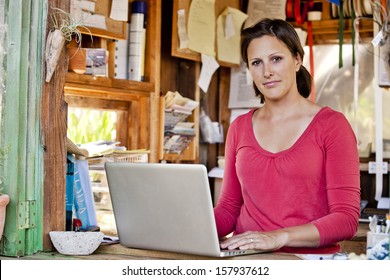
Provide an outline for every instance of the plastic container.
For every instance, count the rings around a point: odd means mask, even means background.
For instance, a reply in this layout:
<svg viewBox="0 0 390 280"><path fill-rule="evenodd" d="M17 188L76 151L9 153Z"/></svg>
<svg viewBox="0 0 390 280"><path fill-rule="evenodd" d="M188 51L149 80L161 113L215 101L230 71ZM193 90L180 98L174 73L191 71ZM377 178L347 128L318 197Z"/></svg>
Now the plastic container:
<svg viewBox="0 0 390 280"><path fill-rule="evenodd" d="M131 7L131 13L129 33L129 79L137 81L144 81L144 71L145 55L146 35L146 31L145 27L146 23L146 2L138 1L133 1Z"/></svg>

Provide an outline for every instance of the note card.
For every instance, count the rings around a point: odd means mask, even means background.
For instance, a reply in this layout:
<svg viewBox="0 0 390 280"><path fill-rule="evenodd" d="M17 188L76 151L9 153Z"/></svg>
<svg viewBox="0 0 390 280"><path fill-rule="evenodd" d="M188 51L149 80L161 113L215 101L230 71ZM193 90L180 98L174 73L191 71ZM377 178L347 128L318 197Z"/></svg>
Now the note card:
<svg viewBox="0 0 390 280"><path fill-rule="evenodd" d="M215 0L192 0L190 7L188 22L189 49L204 54L211 56L215 56Z"/></svg>
<svg viewBox="0 0 390 280"><path fill-rule="evenodd" d="M238 65L240 64L241 57L240 50L240 35L241 27L244 22L248 16L244 13L237 9L228 7L218 16L217 23L217 52L218 60L231 63Z"/></svg>

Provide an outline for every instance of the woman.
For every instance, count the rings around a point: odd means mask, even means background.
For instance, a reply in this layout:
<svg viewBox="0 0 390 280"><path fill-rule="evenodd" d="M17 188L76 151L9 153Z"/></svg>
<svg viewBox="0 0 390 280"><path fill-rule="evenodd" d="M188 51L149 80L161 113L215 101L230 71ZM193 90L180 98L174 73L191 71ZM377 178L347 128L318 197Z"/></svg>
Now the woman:
<svg viewBox="0 0 390 280"><path fill-rule="evenodd" d="M237 118L230 126L226 142L224 179L221 196L214 211L219 236L223 237L233 232L233 236L221 242L221 248L242 249L276 250L294 253L334 253L339 251L338 241L352 238L356 232L359 218L360 196L359 161L356 138L347 120L342 114L327 107L321 107L307 99L311 90L311 76L302 64L304 52L297 34L292 26L285 21L276 19L264 19L252 27L245 29L242 34L241 50L243 59L247 64L253 78L255 91L263 106Z"/></svg>

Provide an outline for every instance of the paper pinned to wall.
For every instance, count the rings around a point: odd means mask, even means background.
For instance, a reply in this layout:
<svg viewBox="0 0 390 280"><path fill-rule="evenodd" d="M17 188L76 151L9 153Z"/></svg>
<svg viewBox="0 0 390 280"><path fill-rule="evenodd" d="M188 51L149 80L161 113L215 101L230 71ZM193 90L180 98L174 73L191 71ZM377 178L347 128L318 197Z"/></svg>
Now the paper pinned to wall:
<svg viewBox="0 0 390 280"><path fill-rule="evenodd" d="M95 12L95 2L89 1L71 0L70 7L70 13L72 17L75 21L82 22L83 22L83 12L89 12L89 14Z"/></svg>
<svg viewBox="0 0 390 280"><path fill-rule="evenodd" d="M242 25L248 16L244 13L237 9L228 7L218 16L217 23L217 52L218 60L235 64L240 65L240 39L241 29Z"/></svg>
<svg viewBox="0 0 390 280"><path fill-rule="evenodd" d="M217 69L219 68L219 64L213 56L209 56L204 54L201 55L202 61L202 67L199 80L198 81L198 85L206 94L208 89L212 76Z"/></svg>
<svg viewBox="0 0 390 280"><path fill-rule="evenodd" d="M245 28L251 26L263 18L273 18L286 19L286 0L275 0L271 1L263 0L249 0L247 10L248 18L245 24Z"/></svg>
<svg viewBox="0 0 390 280"><path fill-rule="evenodd" d="M211 56L215 56L215 0L192 0L189 13L188 22L189 49L204 54Z"/></svg>
<svg viewBox="0 0 390 280"><path fill-rule="evenodd" d="M82 10L85 10L93 13L94 11L95 13L95 2L91 1L77 1L79 6L80 6Z"/></svg>
<svg viewBox="0 0 390 280"><path fill-rule="evenodd" d="M178 17L177 25L178 29L178 35L180 43L179 48L179 49L183 49L188 48L189 44L189 40L187 32L187 27L186 23L185 10L183 9L181 9L177 11Z"/></svg>
<svg viewBox="0 0 390 280"><path fill-rule="evenodd" d="M235 108L255 108L260 107L260 99L255 96L253 85L253 81L251 75L247 70L246 64L241 60L240 66L231 68L231 72L229 102L228 106L230 109Z"/></svg>
<svg viewBox="0 0 390 280"><path fill-rule="evenodd" d="M106 19L104 15L94 14L87 12L82 12L82 19L84 23L85 26L98 28L107 30Z"/></svg>
<svg viewBox="0 0 390 280"><path fill-rule="evenodd" d="M128 10L129 4L128 0L112 0L110 15L110 18L114 20L123 21L127 21L128 19Z"/></svg>

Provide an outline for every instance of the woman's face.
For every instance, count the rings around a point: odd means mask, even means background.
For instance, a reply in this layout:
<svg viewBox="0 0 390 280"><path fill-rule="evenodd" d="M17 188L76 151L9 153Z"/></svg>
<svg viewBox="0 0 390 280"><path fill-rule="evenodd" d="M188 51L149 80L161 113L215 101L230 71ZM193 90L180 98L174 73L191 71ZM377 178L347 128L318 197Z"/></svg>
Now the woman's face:
<svg viewBox="0 0 390 280"><path fill-rule="evenodd" d="M275 37L266 35L252 40L249 45L247 51L249 69L251 73L255 84L260 91L264 96L266 100L278 100L289 95L299 94L297 89L296 80L296 72L300 69L301 61L299 55L294 57L285 45Z"/></svg>

